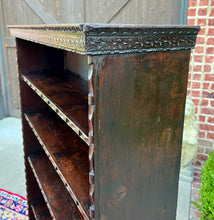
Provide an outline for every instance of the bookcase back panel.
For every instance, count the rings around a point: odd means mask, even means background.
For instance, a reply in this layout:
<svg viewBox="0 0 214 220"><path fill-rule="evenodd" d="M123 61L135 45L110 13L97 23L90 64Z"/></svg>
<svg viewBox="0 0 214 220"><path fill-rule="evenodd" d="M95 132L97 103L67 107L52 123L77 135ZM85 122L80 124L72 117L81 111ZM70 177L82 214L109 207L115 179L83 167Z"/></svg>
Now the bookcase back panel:
<svg viewBox="0 0 214 220"><path fill-rule="evenodd" d="M87 57L86 55L82 55L71 52L65 52L65 62L64 66L65 70L68 70L76 74L81 78L85 80L88 80L88 62Z"/></svg>
<svg viewBox="0 0 214 220"><path fill-rule="evenodd" d="M99 88L95 93L95 163L95 195L96 219L100 219L104 220L111 219L153 219L168 220L175 219L181 150L183 121L183 112L185 103L189 58L190 51L179 51L175 52L153 53L136 54L134 55L106 56L94 57L93 62L98 64L94 66L94 80L97 81Z"/></svg>

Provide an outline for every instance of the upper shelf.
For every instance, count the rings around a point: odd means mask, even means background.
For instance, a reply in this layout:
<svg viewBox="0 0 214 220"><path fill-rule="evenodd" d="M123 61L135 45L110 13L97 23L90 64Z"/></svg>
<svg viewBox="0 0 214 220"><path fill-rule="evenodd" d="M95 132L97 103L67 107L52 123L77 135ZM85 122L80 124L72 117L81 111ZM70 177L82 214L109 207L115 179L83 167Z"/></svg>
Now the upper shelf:
<svg viewBox="0 0 214 220"><path fill-rule="evenodd" d="M61 118L87 143L88 145L88 83L84 80L74 76L73 74L66 72L60 72L59 71L57 75L54 70L49 71L39 71L23 74L22 78Z"/></svg>
<svg viewBox="0 0 214 220"><path fill-rule="evenodd" d="M12 35L19 38L62 49L82 54L87 54L91 55L102 54L129 53L149 52L156 51L182 50L194 48L197 32L201 29L197 26L178 25L174 26L173 25L151 26L146 25L104 24L71 24L69 25L65 24L63 25L23 25L9 26Z"/></svg>

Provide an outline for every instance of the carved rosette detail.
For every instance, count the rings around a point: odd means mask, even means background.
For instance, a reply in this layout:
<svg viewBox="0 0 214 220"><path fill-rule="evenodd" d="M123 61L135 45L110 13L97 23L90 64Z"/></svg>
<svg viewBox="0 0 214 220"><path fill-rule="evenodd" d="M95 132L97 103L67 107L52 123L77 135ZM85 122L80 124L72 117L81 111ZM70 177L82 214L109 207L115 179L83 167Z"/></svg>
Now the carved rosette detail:
<svg viewBox="0 0 214 220"><path fill-rule="evenodd" d="M89 174L90 192L89 192L91 204L90 209L90 217L92 220L95 219L95 206L94 202L95 186L95 177L94 158L94 112L95 108L94 97L93 78L93 65L91 57L89 57L88 64L89 64L88 77L89 93L88 97L89 113L88 117L89 125L89 162L90 170Z"/></svg>

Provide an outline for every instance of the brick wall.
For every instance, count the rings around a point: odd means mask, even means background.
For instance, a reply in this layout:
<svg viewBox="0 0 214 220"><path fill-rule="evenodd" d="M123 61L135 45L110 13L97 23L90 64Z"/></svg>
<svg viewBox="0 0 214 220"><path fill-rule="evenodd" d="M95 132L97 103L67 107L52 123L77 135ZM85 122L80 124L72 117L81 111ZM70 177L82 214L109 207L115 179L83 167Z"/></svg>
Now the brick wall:
<svg viewBox="0 0 214 220"><path fill-rule="evenodd" d="M201 25L201 30L198 35L195 49L192 51L190 65L188 87L187 94L190 99L194 102L195 106L196 118L199 128L198 137L198 141L197 156L193 163L194 167L194 178L192 186L192 196L191 200L198 200L199 195L200 181L200 173L203 166L214 145L214 0L189 0L188 19L188 25ZM190 212L190 219L199 219L200 216L195 206L191 205Z"/></svg>

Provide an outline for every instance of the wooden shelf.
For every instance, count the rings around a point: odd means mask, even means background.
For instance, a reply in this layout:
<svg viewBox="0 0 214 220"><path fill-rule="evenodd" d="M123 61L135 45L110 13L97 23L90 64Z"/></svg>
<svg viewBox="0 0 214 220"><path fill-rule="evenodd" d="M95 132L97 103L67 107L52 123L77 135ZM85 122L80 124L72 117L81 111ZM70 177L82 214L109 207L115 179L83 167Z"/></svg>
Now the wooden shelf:
<svg viewBox="0 0 214 220"><path fill-rule="evenodd" d="M52 219L46 204L44 200L42 199L40 200L39 200L35 202L34 201L31 205L32 211L33 209L34 216L36 220L50 220Z"/></svg>
<svg viewBox="0 0 214 220"><path fill-rule="evenodd" d="M87 219L89 216L90 199L89 198L89 169L88 150L88 146L57 116L52 110L47 110L40 113L25 114L25 117L33 131L46 153L65 185L83 216Z"/></svg>
<svg viewBox="0 0 214 220"><path fill-rule="evenodd" d="M70 72L67 71L63 72L53 70L53 71L47 70L49 71L42 71L32 72L27 74L23 74L22 78L61 118L87 143L88 145L88 82L84 80L79 78Z"/></svg>
<svg viewBox="0 0 214 220"><path fill-rule="evenodd" d="M51 214L54 219L81 219L77 213L76 208L77 210L76 206L64 186L54 169L52 165L44 153L40 152L42 153L35 154L28 157L28 159L41 190L48 207Z"/></svg>

